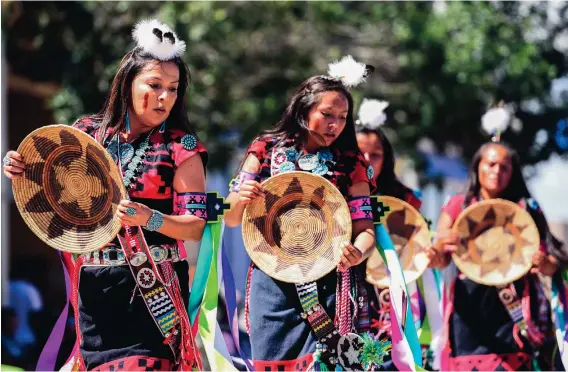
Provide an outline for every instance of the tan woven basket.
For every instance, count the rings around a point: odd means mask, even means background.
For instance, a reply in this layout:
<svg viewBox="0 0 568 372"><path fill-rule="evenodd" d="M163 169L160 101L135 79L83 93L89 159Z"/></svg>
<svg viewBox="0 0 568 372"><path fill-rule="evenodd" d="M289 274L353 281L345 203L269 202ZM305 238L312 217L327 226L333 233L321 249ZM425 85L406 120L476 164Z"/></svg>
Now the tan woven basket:
<svg viewBox="0 0 568 372"><path fill-rule="evenodd" d="M341 256L342 243L351 241L352 227L349 209L343 196L335 186L323 177L305 172L290 172L280 174L270 178L263 183L265 197L256 199L245 207L242 223L242 234L246 249L253 262L268 275L277 280L292 283L303 283L317 280L336 268Z"/></svg>
<svg viewBox="0 0 568 372"><path fill-rule="evenodd" d="M490 199L473 204L460 213L453 227L460 237L460 242L457 252L453 254L452 258L459 270L470 279L478 283L491 286L502 285L515 281L527 273L532 265L532 258L539 248L540 242L539 232L530 214L518 205L512 202L501 199Z"/></svg>
<svg viewBox="0 0 568 372"><path fill-rule="evenodd" d="M17 206L25 222L38 237L50 246L59 250L75 253L85 253L101 248L116 236L121 227L119 220L115 217L117 206L121 199L126 199L126 192L117 167L106 150L91 137L83 132L67 125L50 125L35 130L24 139L17 150L23 157L26 164L26 169L23 176L13 180L13 191Z"/></svg>
<svg viewBox="0 0 568 372"><path fill-rule="evenodd" d="M390 208L384 223L386 229L389 233L399 257L399 260L408 284L418 279L424 272L428 266L429 260L426 255L426 251L430 244L430 234L427 223L418 211L408 203L400 199L388 196L380 196L378 199ZM387 288L389 283L384 262L378 251L375 249L367 261L366 274L366 280L370 283L380 288Z"/></svg>

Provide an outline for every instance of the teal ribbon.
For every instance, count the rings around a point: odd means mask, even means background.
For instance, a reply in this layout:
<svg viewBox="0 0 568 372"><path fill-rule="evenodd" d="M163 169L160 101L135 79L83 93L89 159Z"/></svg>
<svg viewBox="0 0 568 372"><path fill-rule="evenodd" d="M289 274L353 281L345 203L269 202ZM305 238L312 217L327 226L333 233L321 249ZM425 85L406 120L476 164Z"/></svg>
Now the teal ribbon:
<svg viewBox="0 0 568 372"><path fill-rule="evenodd" d="M554 314L554 320L558 346L558 351L561 352L561 359L565 368L568 368L568 339L567 326L568 314L566 314L568 302L566 296L566 284L565 277L566 271L559 275L555 275L552 280L552 290L551 307Z"/></svg>
<svg viewBox="0 0 568 372"><path fill-rule="evenodd" d="M213 228L214 225L220 225L207 223L205 227L202 238L198 255L198 257L188 304L188 314L192 327L193 327L202 302L213 257L214 230L218 230L220 227ZM219 241L218 237L215 241Z"/></svg>

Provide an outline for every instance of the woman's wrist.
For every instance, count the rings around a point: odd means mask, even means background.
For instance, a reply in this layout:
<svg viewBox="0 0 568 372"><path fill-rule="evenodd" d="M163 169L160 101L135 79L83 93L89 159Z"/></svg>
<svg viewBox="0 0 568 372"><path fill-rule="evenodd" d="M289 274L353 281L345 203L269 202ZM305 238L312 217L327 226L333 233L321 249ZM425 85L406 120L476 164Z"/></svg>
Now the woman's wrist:
<svg viewBox="0 0 568 372"><path fill-rule="evenodd" d="M363 259L367 259L372 253L375 248L376 243L374 234L368 230L364 230L357 236L353 245L356 248L362 253ZM365 235L368 235L369 242L361 241L361 238L365 239Z"/></svg>
<svg viewBox="0 0 568 372"><path fill-rule="evenodd" d="M152 214L148 220L144 228L149 231L156 231L160 229L163 226L164 222L164 217L162 213L156 210L152 210Z"/></svg>

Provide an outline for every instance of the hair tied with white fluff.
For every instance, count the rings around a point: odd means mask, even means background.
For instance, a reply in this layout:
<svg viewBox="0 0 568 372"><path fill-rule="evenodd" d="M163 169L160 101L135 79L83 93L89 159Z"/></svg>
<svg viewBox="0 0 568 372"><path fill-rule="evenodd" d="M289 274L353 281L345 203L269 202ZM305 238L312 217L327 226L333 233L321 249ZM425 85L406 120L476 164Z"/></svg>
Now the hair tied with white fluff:
<svg viewBox="0 0 568 372"><path fill-rule="evenodd" d="M142 48L143 51L151 55L155 58L161 61L168 61L181 56L184 52L186 48L185 42L179 39L175 32L171 28L155 19L151 20L147 19L137 23L133 31L133 37L138 47Z"/></svg>
<svg viewBox="0 0 568 372"><path fill-rule="evenodd" d="M387 117L384 111L390 104L386 101L382 101L374 99L368 99L364 98L359 108L357 124L365 127L371 129L376 129L381 126L386 122Z"/></svg>
<svg viewBox="0 0 568 372"><path fill-rule="evenodd" d="M330 76L341 80L347 88L354 87L365 81L368 76L374 72L374 67L366 64L355 61L351 55L348 55L343 57L340 61L336 61L328 65L328 73Z"/></svg>
<svg viewBox="0 0 568 372"><path fill-rule="evenodd" d="M511 110L500 103L501 104L497 107L490 108L481 118L482 124L482 128L487 134L492 135L492 142L499 142L501 135L508 127L510 123L512 116Z"/></svg>

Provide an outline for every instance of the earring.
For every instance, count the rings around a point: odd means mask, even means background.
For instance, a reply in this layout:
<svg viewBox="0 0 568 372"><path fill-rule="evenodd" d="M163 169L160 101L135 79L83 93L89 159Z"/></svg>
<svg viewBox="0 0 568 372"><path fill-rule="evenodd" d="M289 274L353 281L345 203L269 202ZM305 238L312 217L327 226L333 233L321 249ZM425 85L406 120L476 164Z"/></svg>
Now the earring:
<svg viewBox="0 0 568 372"><path fill-rule="evenodd" d="M129 114L127 111L126 118L126 133L129 134L130 134L130 123Z"/></svg>
<svg viewBox="0 0 568 372"><path fill-rule="evenodd" d="M166 122L165 120L161 125L159 129L159 131L160 133L164 133L165 132Z"/></svg>

